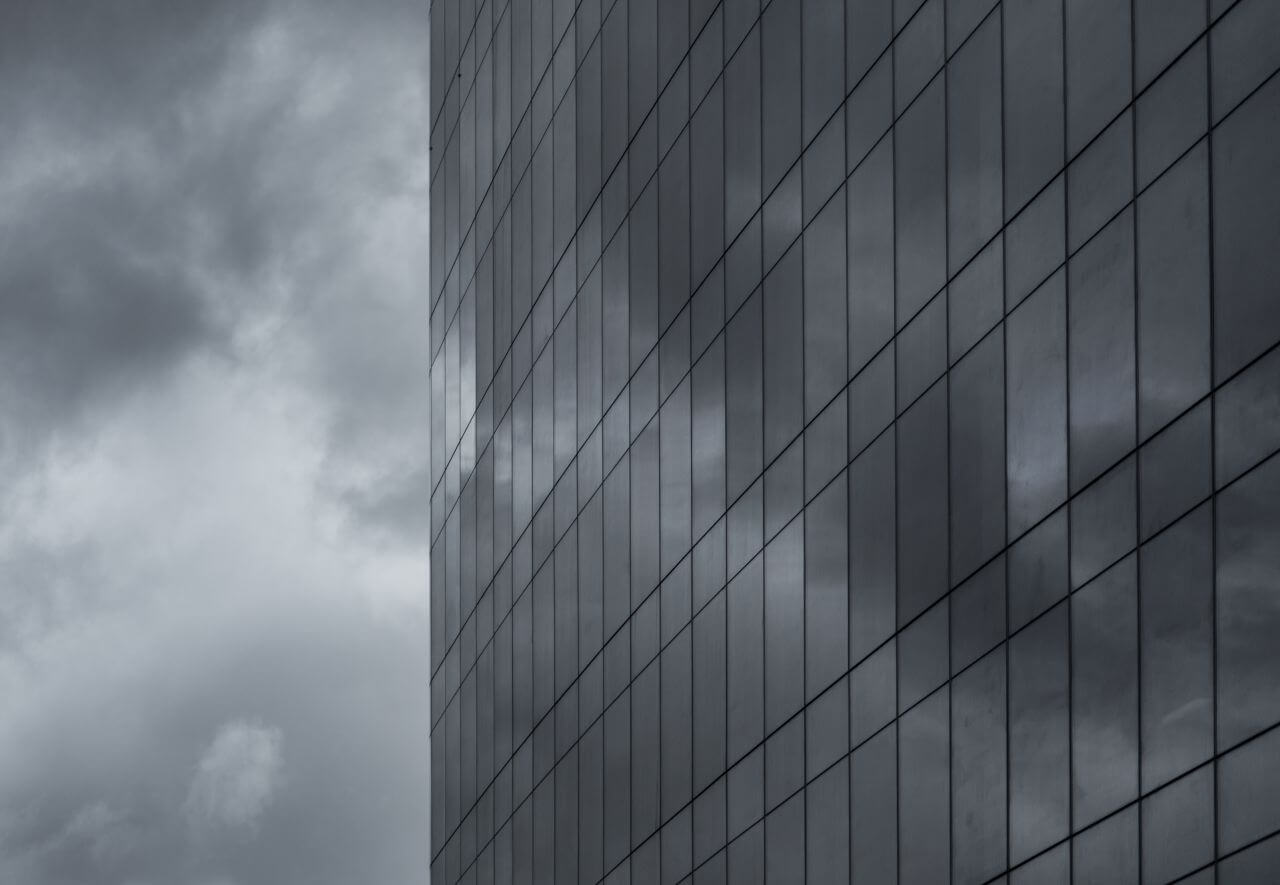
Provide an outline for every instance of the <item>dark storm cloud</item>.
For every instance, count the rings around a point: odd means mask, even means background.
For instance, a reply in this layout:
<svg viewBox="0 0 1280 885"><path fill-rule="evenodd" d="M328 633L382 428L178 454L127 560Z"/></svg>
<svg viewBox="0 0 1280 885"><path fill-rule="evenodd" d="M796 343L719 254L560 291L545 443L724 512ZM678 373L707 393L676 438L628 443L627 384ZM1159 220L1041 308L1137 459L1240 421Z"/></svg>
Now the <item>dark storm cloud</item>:
<svg viewBox="0 0 1280 885"><path fill-rule="evenodd" d="M215 342L222 330L182 265L182 252L167 248L163 200L142 200L127 190L103 182L71 192L43 194L0 241L0 364L9 406L29 419L53 422L86 401L146 380L186 353Z"/></svg>
<svg viewBox="0 0 1280 885"><path fill-rule="evenodd" d="M426 459L426 3L408 0L361 3L137 0L90 4L53 1L0 6L0 490L0 881L24 885L221 885L427 881Z"/></svg>

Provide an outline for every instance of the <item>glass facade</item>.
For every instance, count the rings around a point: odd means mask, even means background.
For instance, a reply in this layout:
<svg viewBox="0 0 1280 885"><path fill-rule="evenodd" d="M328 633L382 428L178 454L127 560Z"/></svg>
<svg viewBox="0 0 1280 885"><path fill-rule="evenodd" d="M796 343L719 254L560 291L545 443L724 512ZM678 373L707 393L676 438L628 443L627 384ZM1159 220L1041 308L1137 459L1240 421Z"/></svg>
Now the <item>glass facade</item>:
<svg viewBox="0 0 1280 885"><path fill-rule="evenodd" d="M1280 882L1280 278L1280 3L1257 0L434 0L431 11L431 646L433 883L1122 883Z"/></svg>

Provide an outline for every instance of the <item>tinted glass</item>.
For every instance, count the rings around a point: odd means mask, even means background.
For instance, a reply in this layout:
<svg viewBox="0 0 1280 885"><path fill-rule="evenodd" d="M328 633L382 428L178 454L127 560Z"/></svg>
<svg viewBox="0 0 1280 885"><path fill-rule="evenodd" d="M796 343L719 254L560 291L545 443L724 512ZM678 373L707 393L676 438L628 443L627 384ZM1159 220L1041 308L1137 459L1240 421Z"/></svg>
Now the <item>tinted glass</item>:
<svg viewBox="0 0 1280 885"><path fill-rule="evenodd" d="M806 700L813 698L847 670L848 662L848 562L847 489L842 481L829 486L806 510L804 521L804 602L805 674Z"/></svg>
<svg viewBox="0 0 1280 885"><path fill-rule="evenodd" d="M1140 556L1142 743L1142 784L1146 790L1165 782L1209 757L1213 751L1212 512L1204 505L1143 547Z"/></svg>
<svg viewBox="0 0 1280 885"><path fill-rule="evenodd" d="M948 208L948 263L951 274L962 267L999 228L1002 222L1002 177L1000 16L991 16L962 47L948 68L947 92Z"/></svg>
<svg viewBox="0 0 1280 885"><path fill-rule="evenodd" d="M1058 606L1011 639L1009 645L1009 782L1010 862L1017 863L1032 856L1067 835L1070 830L1070 775L1068 630L1066 605Z"/></svg>
<svg viewBox="0 0 1280 885"><path fill-rule="evenodd" d="M896 728L891 726L855 750L850 757L851 837L852 882L862 885L894 881L897 877L898 863L897 852L898 836L897 743Z"/></svg>
<svg viewBox="0 0 1280 885"><path fill-rule="evenodd" d="M1073 257L1068 264L1071 485L1075 490L1092 480L1133 445L1136 427L1135 403L1134 282L1132 213L1126 210Z"/></svg>
<svg viewBox="0 0 1280 885"><path fill-rule="evenodd" d="M902 623L913 617L946 592L948 584L948 504L947 485L946 382L935 385L899 421L898 466L898 620Z"/></svg>
<svg viewBox="0 0 1280 885"><path fill-rule="evenodd" d="M1218 745L1230 745L1280 720L1280 647L1266 639L1280 629L1280 602L1272 591L1280 565L1280 546L1272 542L1280 528L1280 458L1272 458L1218 496L1216 540L1218 695Z"/></svg>
<svg viewBox="0 0 1280 885"><path fill-rule="evenodd" d="M950 387L950 421L951 573L953 580L965 577L1004 546L1006 489L1004 398L1004 343L999 332L989 335L953 368Z"/></svg>
<svg viewBox="0 0 1280 885"><path fill-rule="evenodd" d="M1139 430L1144 439L1209 390L1210 379L1208 153L1204 145L1194 150L1139 197L1137 215Z"/></svg>
<svg viewBox="0 0 1280 885"><path fill-rule="evenodd" d="M1272 79L1217 128L1212 139L1214 286L1214 380L1222 381L1280 339L1280 314L1270 282L1280 274L1280 252L1272 248L1280 218L1280 156L1269 147L1280 134L1280 80Z"/></svg>
<svg viewBox="0 0 1280 885"><path fill-rule="evenodd" d="M896 258L897 322L900 327L946 282L946 157L944 89L942 79L934 81L898 121L894 136Z"/></svg>
<svg viewBox="0 0 1280 885"><path fill-rule="evenodd" d="M1065 133L1063 106L1064 73L1062 4L1053 0L1030 0L1030 2L1010 3L1004 7L1005 157L1005 215L1011 218L1062 167Z"/></svg>
<svg viewBox="0 0 1280 885"><path fill-rule="evenodd" d="M1275 729L1280 720L1276 544L1280 526L1280 313L1275 308L1279 126L1275 4L1262 0L548 0L492 4L438 0L431 20L430 273L422 315L429 319L431 631L432 872L440 882L753 883L803 881L1008 883L1267 881L1276 860Z"/></svg>
<svg viewBox="0 0 1280 885"><path fill-rule="evenodd" d="M952 692L952 760L951 764L953 879L964 882L985 882L1005 867L1006 850L1006 694L1004 649L997 649L955 679Z"/></svg>
<svg viewBox="0 0 1280 885"><path fill-rule="evenodd" d="M1138 796L1138 688L1136 560L1130 556L1073 596L1071 608L1072 747L1073 823L1076 828L1088 825Z"/></svg>
<svg viewBox="0 0 1280 885"><path fill-rule="evenodd" d="M948 691L944 687L902 718L899 732L900 776L899 791L899 882L920 885L947 880L950 870L949 755Z"/></svg>
<svg viewBox="0 0 1280 885"><path fill-rule="evenodd" d="M1008 317L1006 333L1006 380L1008 531L1015 538L1050 512L1067 496L1067 401L1066 304L1063 274L1057 274Z"/></svg>

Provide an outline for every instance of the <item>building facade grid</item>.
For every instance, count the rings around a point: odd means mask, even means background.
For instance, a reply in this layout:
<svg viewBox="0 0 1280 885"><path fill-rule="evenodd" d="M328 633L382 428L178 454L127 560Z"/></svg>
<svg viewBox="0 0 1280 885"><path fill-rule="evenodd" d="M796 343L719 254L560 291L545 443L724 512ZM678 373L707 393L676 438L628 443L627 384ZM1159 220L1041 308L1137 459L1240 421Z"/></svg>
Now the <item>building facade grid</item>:
<svg viewBox="0 0 1280 885"><path fill-rule="evenodd" d="M1280 271L1280 4L1262 0L434 0L431 10L431 878L439 883L1268 882L1280 871Z"/></svg>

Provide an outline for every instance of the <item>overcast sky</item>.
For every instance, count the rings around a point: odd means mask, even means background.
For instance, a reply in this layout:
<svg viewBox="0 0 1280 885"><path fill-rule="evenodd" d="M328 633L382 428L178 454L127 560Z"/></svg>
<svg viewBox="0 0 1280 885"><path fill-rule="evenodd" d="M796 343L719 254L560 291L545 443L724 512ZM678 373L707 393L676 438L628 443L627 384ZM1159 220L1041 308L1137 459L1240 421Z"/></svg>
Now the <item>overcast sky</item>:
<svg viewBox="0 0 1280 885"><path fill-rule="evenodd" d="M428 851L427 526L427 20L425 0L12 0L0 4L0 882L16 885L328 885L425 883Z"/></svg>

